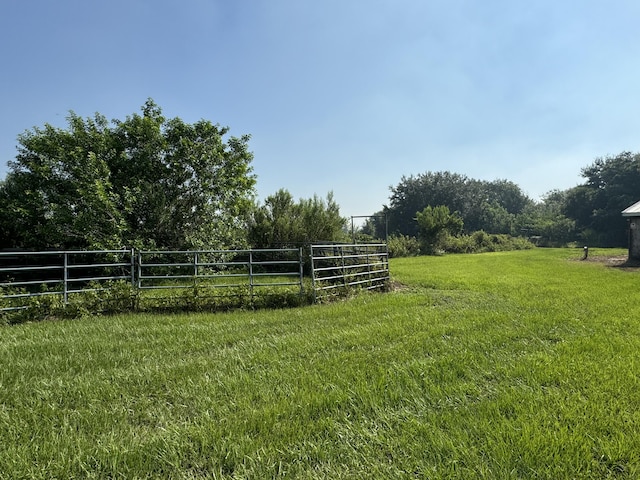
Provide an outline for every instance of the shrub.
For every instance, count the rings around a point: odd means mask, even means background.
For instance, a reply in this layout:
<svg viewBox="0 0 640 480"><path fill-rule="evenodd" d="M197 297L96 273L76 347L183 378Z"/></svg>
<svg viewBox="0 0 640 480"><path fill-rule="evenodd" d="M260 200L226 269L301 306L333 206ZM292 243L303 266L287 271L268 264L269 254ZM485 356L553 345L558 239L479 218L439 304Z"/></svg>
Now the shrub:
<svg viewBox="0 0 640 480"><path fill-rule="evenodd" d="M488 234L481 230L472 233L471 235L462 235L457 237L451 236L444 237L440 245L442 251L449 253L477 253L503 251L529 249L535 247L532 243L525 239L520 237L514 237L504 234Z"/></svg>
<svg viewBox="0 0 640 480"><path fill-rule="evenodd" d="M420 255L420 242L414 237L400 234L398 235L391 235L388 239L387 243L389 256L394 258L401 257L410 257Z"/></svg>
<svg viewBox="0 0 640 480"><path fill-rule="evenodd" d="M437 253L442 250L442 245L448 236L457 235L462 232L464 224L459 212L451 212L447 206L441 205L435 207L427 206L420 212L416 212L416 219L418 223L419 236L423 252L429 254Z"/></svg>

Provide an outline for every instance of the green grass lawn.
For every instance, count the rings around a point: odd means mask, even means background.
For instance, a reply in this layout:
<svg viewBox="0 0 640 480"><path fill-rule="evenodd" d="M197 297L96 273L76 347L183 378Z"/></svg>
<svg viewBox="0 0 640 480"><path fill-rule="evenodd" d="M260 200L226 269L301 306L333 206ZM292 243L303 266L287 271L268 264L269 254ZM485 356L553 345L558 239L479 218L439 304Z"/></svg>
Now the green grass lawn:
<svg viewBox="0 0 640 480"><path fill-rule="evenodd" d="M580 262L580 250L537 249L493 254L391 259L391 273L403 287L386 294L364 294L346 301L287 310L202 314L106 316L80 320L31 323L0 328L0 478L332 478L490 479L639 478L640 469L640 273L594 261ZM591 250L590 258L624 252Z"/></svg>

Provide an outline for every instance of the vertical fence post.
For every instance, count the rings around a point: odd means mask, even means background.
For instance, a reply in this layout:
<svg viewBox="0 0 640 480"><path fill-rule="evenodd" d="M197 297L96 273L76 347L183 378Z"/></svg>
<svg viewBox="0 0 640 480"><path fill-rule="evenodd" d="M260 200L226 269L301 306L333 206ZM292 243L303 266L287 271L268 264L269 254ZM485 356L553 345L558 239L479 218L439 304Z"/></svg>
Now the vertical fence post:
<svg viewBox="0 0 640 480"><path fill-rule="evenodd" d="M310 244L310 253L311 271L312 287L313 297L313 301L315 304L317 299L316 294L315 270L314 253L314 246Z"/></svg>
<svg viewBox="0 0 640 480"><path fill-rule="evenodd" d="M298 252L299 271L300 293L301 298L304 294L304 290L303 263L303 251L302 247L299 247Z"/></svg>
<svg viewBox="0 0 640 480"><path fill-rule="evenodd" d="M131 285L132 289L135 289L136 285L135 276L135 251L132 247L129 252L130 256L130 262L131 266L130 271L131 281Z"/></svg>
<svg viewBox="0 0 640 480"><path fill-rule="evenodd" d="M252 301L253 299L253 294L254 296L253 287L254 283L253 274L253 259L252 250L249 250L249 277L250 297Z"/></svg>
<svg viewBox="0 0 640 480"><path fill-rule="evenodd" d="M138 251L137 258L138 256L137 269L137 288L141 290L142 284L142 251Z"/></svg>
<svg viewBox="0 0 640 480"><path fill-rule="evenodd" d="M65 305L67 305L68 301L68 253L64 251L63 258L63 300Z"/></svg>
<svg viewBox="0 0 640 480"><path fill-rule="evenodd" d="M198 252L194 252L193 263L194 261L194 288L197 287L198 281L198 263L199 259Z"/></svg>
<svg viewBox="0 0 640 480"><path fill-rule="evenodd" d="M384 246L384 258L383 263L385 268L388 273L389 271L389 256L388 241Z"/></svg>
<svg viewBox="0 0 640 480"><path fill-rule="evenodd" d="M344 245L341 245L340 248L341 255L342 273L343 281L343 285L346 289L347 283L346 273L345 266L344 246Z"/></svg>
<svg viewBox="0 0 640 480"><path fill-rule="evenodd" d="M366 247L366 259L368 275L368 286L371 287L373 286L372 278L371 273L370 248Z"/></svg>

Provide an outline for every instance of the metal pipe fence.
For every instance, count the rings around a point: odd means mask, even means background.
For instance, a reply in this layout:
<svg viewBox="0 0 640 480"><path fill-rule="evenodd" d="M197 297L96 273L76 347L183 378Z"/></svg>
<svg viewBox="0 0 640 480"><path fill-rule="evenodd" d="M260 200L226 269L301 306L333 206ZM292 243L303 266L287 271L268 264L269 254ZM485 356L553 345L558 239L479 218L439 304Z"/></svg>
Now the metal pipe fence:
<svg viewBox="0 0 640 480"><path fill-rule="evenodd" d="M103 290L108 282L122 281L133 282L134 258L133 250L103 250L101 251L52 251L30 252L0 252L0 299L5 300L0 306L0 311L11 311L27 308L23 299L52 295L59 295L65 304L68 303L69 295L76 293Z"/></svg>
<svg viewBox="0 0 640 480"><path fill-rule="evenodd" d="M0 313L28 308L28 299L48 295L57 295L67 305L71 294L110 289L110 282L127 281L137 292L175 288L222 289L246 289L251 297L265 292L267 288L296 288L302 296L304 292L302 248L292 249L171 251L138 251L132 250L13 252L0 252Z"/></svg>
<svg viewBox="0 0 640 480"><path fill-rule="evenodd" d="M131 285L132 291L139 297L152 290L193 288L196 292L205 291L207 295L236 295L240 292L251 297L293 289L304 295L304 261L302 248L281 248L252 250L144 251L132 250L9 252L0 252L0 313L29 308L31 298L54 295L59 296L64 305L68 305L70 294L109 290L115 282L125 282ZM352 245L310 245L311 279L314 299L328 294L342 287L357 287L367 289L382 289L389 278L388 252L386 244L356 244Z"/></svg>
<svg viewBox="0 0 640 480"><path fill-rule="evenodd" d="M334 293L349 287L354 287L366 289L384 289L390 277L387 244L351 244L349 245L311 245L311 265L314 300Z"/></svg>

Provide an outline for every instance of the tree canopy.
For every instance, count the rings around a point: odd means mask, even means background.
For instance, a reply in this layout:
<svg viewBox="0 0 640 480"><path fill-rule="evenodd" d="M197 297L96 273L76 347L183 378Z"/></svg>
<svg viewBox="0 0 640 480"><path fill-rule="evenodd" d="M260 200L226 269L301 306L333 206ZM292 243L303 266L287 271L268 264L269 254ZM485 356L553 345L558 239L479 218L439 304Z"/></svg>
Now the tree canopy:
<svg viewBox="0 0 640 480"><path fill-rule="evenodd" d="M640 199L640 153L623 152L617 155L600 158L581 170L586 181L582 184L564 191L556 190L550 191L538 202L529 199L516 184L506 180L498 180L490 182L471 179L463 175L449 172L427 172L418 176L403 177L398 185L392 187L388 205L379 213L386 214L390 233L398 235L423 236L417 214L428 207L446 206L451 212L458 212L467 233L482 230L488 233L533 236L540 238L545 245L565 245L574 241L580 241L593 246L612 247L627 247L627 226L620 212ZM374 218L366 227L368 231L382 239L383 223Z"/></svg>
<svg viewBox="0 0 640 480"><path fill-rule="evenodd" d="M525 207L533 203L515 183L505 180L487 181L475 180L459 174L443 171L445 172L428 172L416 176L402 177L398 185L391 187L390 203L381 212L387 216L390 233L417 236L419 227L416 221L416 214L426 207L446 206L451 212L458 212L464 223L465 230L470 232L482 229L491 233L511 233L515 215L521 213ZM381 232L376 231L379 237Z"/></svg>
<svg viewBox="0 0 640 480"><path fill-rule="evenodd" d="M166 119L157 105L150 98L142 108L142 113L109 122L100 114L84 119L70 111L66 129L46 125L19 135L18 154L5 181L0 186L0 225L11 226L11 234L0 237L2 248L120 248L126 246L146 248L217 248L237 246L245 243L244 225L254 194L255 177L251 173L252 154L248 149L249 135L225 138L229 129L204 120L189 124L178 118Z"/></svg>

